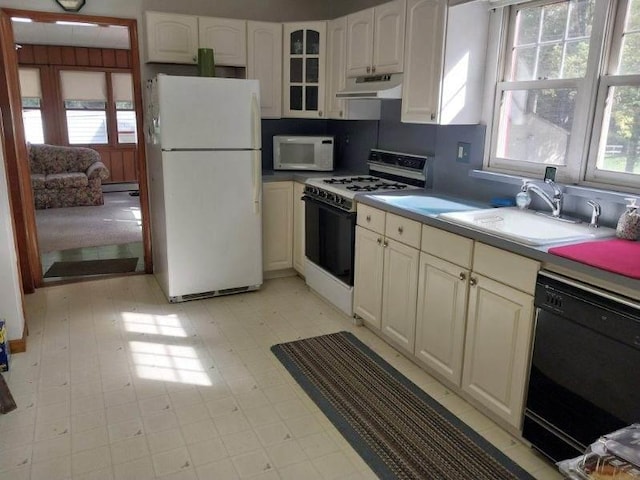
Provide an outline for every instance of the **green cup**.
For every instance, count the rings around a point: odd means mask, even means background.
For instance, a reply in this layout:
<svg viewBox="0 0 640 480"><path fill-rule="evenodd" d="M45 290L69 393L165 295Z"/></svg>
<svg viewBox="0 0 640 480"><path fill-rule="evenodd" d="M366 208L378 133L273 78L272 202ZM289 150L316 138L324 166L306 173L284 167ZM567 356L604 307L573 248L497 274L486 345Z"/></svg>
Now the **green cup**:
<svg viewBox="0 0 640 480"><path fill-rule="evenodd" d="M198 75L202 77L214 77L215 75L214 50L210 48L198 48Z"/></svg>

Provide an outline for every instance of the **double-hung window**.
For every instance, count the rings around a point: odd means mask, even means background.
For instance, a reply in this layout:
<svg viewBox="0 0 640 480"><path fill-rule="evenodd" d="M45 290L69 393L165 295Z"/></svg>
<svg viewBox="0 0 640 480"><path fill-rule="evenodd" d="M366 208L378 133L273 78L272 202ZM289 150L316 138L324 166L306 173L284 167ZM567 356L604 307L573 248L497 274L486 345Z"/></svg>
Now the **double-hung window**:
<svg viewBox="0 0 640 480"><path fill-rule="evenodd" d="M106 105L107 107L107 89L105 72L91 71L79 71L63 70L59 73L66 120L68 139L69 145L85 144L89 145L108 144Z"/></svg>
<svg viewBox="0 0 640 480"><path fill-rule="evenodd" d="M545 0L518 4L510 7L501 78L497 85L488 168L495 170L527 176L541 176L546 166L557 166L559 181L574 183L594 183L630 187L640 185L640 0Z"/></svg>
<svg viewBox="0 0 640 480"><path fill-rule="evenodd" d="M39 69L35 68L19 68L19 76L22 105L22 115L26 141L31 143L38 144L44 143L44 133L42 113L42 94Z"/></svg>

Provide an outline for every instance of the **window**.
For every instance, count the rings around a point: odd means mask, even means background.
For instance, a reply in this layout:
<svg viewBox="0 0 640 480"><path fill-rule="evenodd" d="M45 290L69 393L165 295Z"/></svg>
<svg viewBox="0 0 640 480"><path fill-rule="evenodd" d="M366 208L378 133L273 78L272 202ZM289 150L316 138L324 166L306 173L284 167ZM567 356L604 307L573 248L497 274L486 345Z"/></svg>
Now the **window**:
<svg viewBox="0 0 640 480"><path fill-rule="evenodd" d="M585 181L626 186L640 186L640 0L565 0L530 2L510 7L509 21L502 80L498 82L491 141L490 168L523 175L541 175L547 165L557 166L560 181L576 183ZM616 13L615 23L606 20ZM603 58L609 58L609 66L604 65Z"/></svg>
<svg viewBox="0 0 640 480"><path fill-rule="evenodd" d="M19 68L19 74L20 86L22 101L22 115L26 141L31 143L38 144L44 143L44 132L42 116L40 73L38 69L32 68Z"/></svg>
<svg viewBox="0 0 640 480"><path fill-rule="evenodd" d="M128 73L113 73L111 76L111 81L116 110L117 136L118 143L123 144L137 143L136 114L133 99L132 75Z"/></svg>
<svg viewBox="0 0 640 480"><path fill-rule="evenodd" d="M106 74L102 72L86 71L60 71L60 79L66 118L68 141L70 145L85 144L108 144L106 105L107 101Z"/></svg>

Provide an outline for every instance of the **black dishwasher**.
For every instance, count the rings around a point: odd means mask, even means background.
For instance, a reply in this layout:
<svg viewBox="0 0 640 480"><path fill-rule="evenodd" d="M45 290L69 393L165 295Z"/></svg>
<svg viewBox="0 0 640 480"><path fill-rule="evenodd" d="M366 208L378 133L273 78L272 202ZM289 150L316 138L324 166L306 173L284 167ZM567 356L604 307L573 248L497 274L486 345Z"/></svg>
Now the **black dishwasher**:
<svg viewBox="0 0 640 480"><path fill-rule="evenodd" d="M535 304L537 311L535 336L525 413L523 436L537 449L554 461L575 457L583 453L586 447L600 436L636 422L640 422L640 304L629 299L547 272L540 272L536 283Z"/></svg>

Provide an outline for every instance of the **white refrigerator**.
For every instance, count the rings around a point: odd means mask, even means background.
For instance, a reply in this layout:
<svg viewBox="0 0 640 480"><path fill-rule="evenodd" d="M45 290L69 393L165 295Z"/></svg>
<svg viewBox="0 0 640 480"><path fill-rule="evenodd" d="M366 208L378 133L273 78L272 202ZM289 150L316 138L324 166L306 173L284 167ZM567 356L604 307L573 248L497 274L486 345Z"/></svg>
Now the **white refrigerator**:
<svg viewBox="0 0 640 480"><path fill-rule="evenodd" d="M159 75L148 83L147 120L148 167L154 273L170 303L258 289L262 283L261 156L259 81L232 79Z"/></svg>

